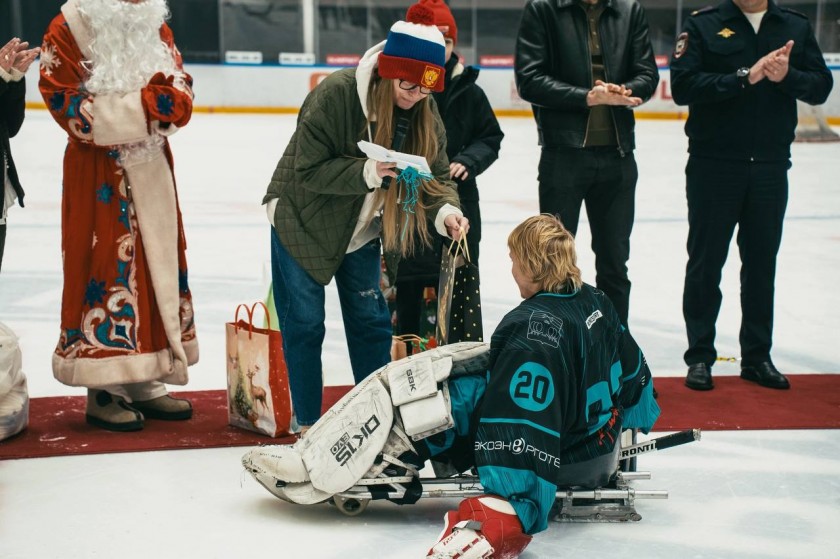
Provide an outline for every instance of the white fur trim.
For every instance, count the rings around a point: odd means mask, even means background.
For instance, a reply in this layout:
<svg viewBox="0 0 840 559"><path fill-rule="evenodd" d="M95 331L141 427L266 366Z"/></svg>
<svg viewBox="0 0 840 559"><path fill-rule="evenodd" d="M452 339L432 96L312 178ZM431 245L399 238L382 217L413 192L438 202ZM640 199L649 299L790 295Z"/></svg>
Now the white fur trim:
<svg viewBox="0 0 840 559"><path fill-rule="evenodd" d="M174 359L169 348L152 353L135 354L105 358L66 358L53 353L52 360L53 373L56 379L66 385L96 388L116 384L125 384L158 380L167 384L186 385L188 378L186 366ZM197 342L193 340L183 344L187 352L189 365L197 361Z"/></svg>
<svg viewBox="0 0 840 559"><path fill-rule="evenodd" d="M15 68L10 68L10 72L6 72L1 66L0 68L0 77L6 82L18 82L26 75Z"/></svg>
<svg viewBox="0 0 840 559"><path fill-rule="evenodd" d="M62 13L74 38L77 45L85 58L90 59L91 55L90 46L92 42L92 36L89 28L84 21L78 7L78 0L68 0L61 8Z"/></svg>
<svg viewBox="0 0 840 559"><path fill-rule="evenodd" d="M399 33L412 36L416 38L436 43L445 48L445 40L443 35L437 27L424 25L403 21L398 21L392 25L390 32Z"/></svg>
<svg viewBox="0 0 840 559"><path fill-rule="evenodd" d="M123 95L117 94L97 95L91 107L93 119L93 139L95 144L101 146L119 145L143 141L149 136L145 112L143 107L140 90Z"/></svg>

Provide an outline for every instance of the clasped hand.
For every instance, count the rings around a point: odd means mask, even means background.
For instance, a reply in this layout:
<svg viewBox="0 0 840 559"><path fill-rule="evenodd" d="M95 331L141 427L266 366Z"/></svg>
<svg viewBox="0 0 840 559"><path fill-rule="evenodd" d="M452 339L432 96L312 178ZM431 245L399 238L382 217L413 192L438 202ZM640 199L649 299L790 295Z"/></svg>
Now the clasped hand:
<svg viewBox="0 0 840 559"><path fill-rule="evenodd" d="M593 88L587 93L586 100L588 106L602 105L625 106L639 106L642 102L641 98L632 96L632 90L622 85L607 83L597 79Z"/></svg>
<svg viewBox="0 0 840 559"><path fill-rule="evenodd" d="M16 37L0 48L0 66L7 73L14 69L24 73L28 70L32 62L36 59L40 52L40 48L37 47L29 49L29 43Z"/></svg>
<svg viewBox="0 0 840 559"><path fill-rule="evenodd" d="M188 93L177 88L174 84L175 77L171 75L167 77L161 72L157 72L150 80L147 86L143 88L141 94L150 120L155 120L166 123L172 123L179 127L186 125L190 119L192 110L192 98Z"/></svg>

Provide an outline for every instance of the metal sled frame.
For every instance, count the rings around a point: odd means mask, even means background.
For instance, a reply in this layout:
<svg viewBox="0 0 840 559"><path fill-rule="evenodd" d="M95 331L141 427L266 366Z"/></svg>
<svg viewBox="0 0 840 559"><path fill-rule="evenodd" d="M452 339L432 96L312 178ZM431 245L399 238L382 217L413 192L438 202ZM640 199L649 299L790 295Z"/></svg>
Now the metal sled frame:
<svg viewBox="0 0 840 559"><path fill-rule="evenodd" d="M652 478L650 472L617 472L615 488L577 489L558 490L557 494L556 511L552 518L557 521L588 522L615 522L638 521L642 518L635 508L635 499L668 499L667 490L638 490L629 486L629 481ZM406 490L398 484L405 478L386 478L377 481L377 487L381 489L384 483L390 485L389 491L377 491L376 496L371 492L368 485L357 485L344 492L335 495L331 501L343 514L350 516L361 514L367 507L370 501L375 499L398 500L405 496ZM472 475L462 475L448 478L421 478L422 490L419 498L465 498L483 495L485 493L477 477Z"/></svg>
<svg viewBox="0 0 840 559"><path fill-rule="evenodd" d="M619 522L638 521L642 518L635 508L635 499L668 499L668 490L638 490L630 486L630 481L651 479L650 472L623 471L617 466L616 474L609 487L601 487L593 489L571 488L557 491L555 509L552 513L552 520L564 522ZM346 491L336 494L329 502L334 505L345 515L356 516L366 509L370 501L383 499L391 501L402 499L406 494L406 488L400 484L412 482L412 476L403 476L371 479L364 479ZM484 491L476 475L461 475L447 478L421 478L422 491L419 498L466 498L483 495ZM682 444L700 439L700 429L693 429L627 446L621 450L620 459L625 462L641 454Z"/></svg>

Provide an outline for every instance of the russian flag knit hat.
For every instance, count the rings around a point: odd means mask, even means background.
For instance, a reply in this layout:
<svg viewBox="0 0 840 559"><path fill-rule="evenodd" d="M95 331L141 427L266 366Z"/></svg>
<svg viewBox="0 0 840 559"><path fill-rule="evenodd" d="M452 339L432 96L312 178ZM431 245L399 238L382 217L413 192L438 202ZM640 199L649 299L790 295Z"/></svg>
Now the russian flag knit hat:
<svg viewBox="0 0 840 559"><path fill-rule="evenodd" d="M438 92L444 90L445 42L442 34L435 25L435 13L423 5L415 4L408 10L405 21L398 21L390 29L384 48L378 59L378 72L382 78L407 81Z"/></svg>

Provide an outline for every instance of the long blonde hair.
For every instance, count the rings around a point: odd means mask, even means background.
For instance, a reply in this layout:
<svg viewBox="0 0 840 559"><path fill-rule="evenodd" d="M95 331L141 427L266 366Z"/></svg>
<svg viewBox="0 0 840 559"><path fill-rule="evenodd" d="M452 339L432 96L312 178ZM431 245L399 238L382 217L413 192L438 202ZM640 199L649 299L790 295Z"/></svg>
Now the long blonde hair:
<svg viewBox="0 0 840 559"><path fill-rule="evenodd" d="M577 290L582 286L581 272L576 263L576 253L574 237L563 225L558 217L548 214L542 214L527 219L516 227L508 237L508 247L519 263L521 271L544 291L554 293Z"/></svg>
<svg viewBox="0 0 840 559"><path fill-rule="evenodd" d="M430 180L420 180L420 193L413 213L404 211L400 202L406 195L404 186L393 181L390 189L377 189L375 207L380 207L380 203L384 201L382 218L383 244L385 251L399 253L404 256L411 255L418 240L428 247L432 243L427 224L427 210L442 198L447 202L454 201L452 190L434 178ZM438 157L439 151L436 120L428 96L415 104L407 136L400 151L422 156L432 165ZM377 77L373 79L368 97L369 114L376 115L376 130L373 139L374 143L390 148L395 130L393 80Z"/></svg>

